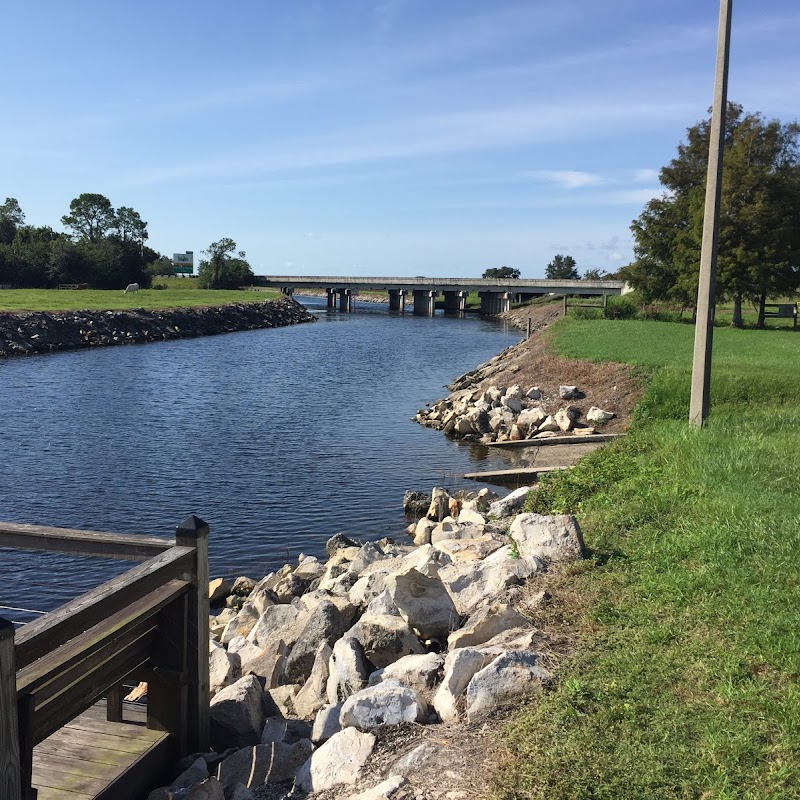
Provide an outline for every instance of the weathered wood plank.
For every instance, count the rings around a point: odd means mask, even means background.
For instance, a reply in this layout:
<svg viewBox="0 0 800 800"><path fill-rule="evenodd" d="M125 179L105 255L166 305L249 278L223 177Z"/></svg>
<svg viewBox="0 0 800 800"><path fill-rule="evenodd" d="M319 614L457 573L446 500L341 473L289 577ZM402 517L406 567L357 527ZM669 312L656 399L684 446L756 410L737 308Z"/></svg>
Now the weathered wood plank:
<svg viewBox="0 0 800 800"><path fill-rule="evenodd" d="M66 644L17 672L17 691L19 696L42 691L50 681L73 666L89 660L96 654L112 650L128 635L137 632L139 636L156 625L158 615L163 608L187 591L188 583L175 579L156 589L135 603L110 616L88 630L72 639Z"/></svg>
<svg viewBox="0 0 800 800"><path fill-rule="evenodd" d="M573 466L556 466L554 467L531 467L515 469L500 470L468 473L464 475L464 479L468 479L488 482L513 480L517 478L531 477L535 477L541 474L569 469Z"/></svg>
<svg viewBox="0 0 800 800"><path fill-rule="evenodd" d="M36 787L38 791L37 800L94 800L93 796L89 794L80 792L73 792L51 787Z"/></svg>
<svg viewBox="0 0 800 800"><path fill-rule="evenodd" d="M165 736L161 740L146 751L127 768L122 778L107 787L96 796L95 800L140 800L147 795L150 790L169 782L171 769L177 756L178 752L171 737Z"/></svg>
<svg viewBox="0 0 800 800"><path fill-rule="evenodd" d="M37 705L34 723L34 742L38 743L61 727L77 713L81 713L103 696L119 679L120 674L124 675L132 670L149 662L149 655L154 634L151 630L142 638L132 642L125 648L119 650L87 675L67 686L42 706Z"/></svg>
<svg viewBox="0 0 800 800"><path fill-rule="evenodd" d="M488 443L487 446L495 448L515 448L540 447L562 445L587 444L608 442L625 436L625 433L610 433L608 434L576 435L548 437L541 439L531 439L514 441L494 442Z"/></svg>
<svg viewBox="0 0 800 800"><path fill-rule="evenodd" d="M140 749L125 751L111 749L103 746L106 741L96 739L92 742L79 741L71 737L65 737L66 741L62 740L55 740L50 737L35 748L35 755L39 757L46 763L50 763L50 756L70 759L81 762L92 762L107 766L116 767L122 770L128 766L132 757L140 753Z"/></svg>
<svg viewBox="0 0 800 800"><path fill-rule="evenodd" d="M24 627L16 636L16 654L18 668L25 667L66 642L143 597L167 582L191 571L196 552L190 547L174 546L167 551L141 564L71 601Z"/></svg>
<svg viewBox="0 0 800 800"><path fill-rule="evenodd" d="M171 548L174 544L166 539L139 535L79 530L4 522L0 522L0 547L5 547L41 551L61 552L80 555L139 561L151 558Z"/></svg>
<svg viewBox="0 0 800 800"><path fill-rule="evenodd" d="M35 751L33 763L36 785L44 786L79 792L86 792L94 795L101 791L124 771L124 767L82 761L55 755L40 755Z"/></svg>
<svg viewBox="0 0 800 800"><path fill-rule="evenodd" d="M159 740L154 737L129 737L112 734L106 732L101 734L95 731L88 731L69 726L61 729L46 739L36 747L37 752L46 752L54 747L61 748L82 748L90 754L86 757L91 757L91 751L99 745L102 749L130 755L140 753Z"/></svg>
<svg viewBox="0 0 800 800"><path fill-rule="evenodd" d="M209 624L209 576L208 553L209 525L196 515L189 515L176 529L176 545L193 548L195 559L189 574L193 589L189 595L188 619L186 649L188 656L188 710L187 729L189 733L188 751L180 753L207 751L209 747L210 729Z"/></svg>
<svg viewBox="0 0 800 800"><path fill-rule="evenodd" d="M154 742L158 741L164 736L164 732L152 731L143 726L124 723L111 723L104 719L96 718L85 712L71 721L65 730L78 730L103 736L112 735L122 738Z"/></svg>
<svg viewBox="0 0 800 800"><path fill-rule="evenodd" d="M0 618L0 797L10 800L22 800L22 781L20 765L20 749L17 706L14 626L10 621Z"/></svg>

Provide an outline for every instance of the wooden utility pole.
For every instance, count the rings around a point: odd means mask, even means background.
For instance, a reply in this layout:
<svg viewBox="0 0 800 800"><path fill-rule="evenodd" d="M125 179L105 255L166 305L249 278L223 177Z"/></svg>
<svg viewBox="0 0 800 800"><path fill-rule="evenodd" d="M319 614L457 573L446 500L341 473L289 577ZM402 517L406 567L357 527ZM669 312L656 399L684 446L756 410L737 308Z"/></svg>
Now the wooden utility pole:
<svg viewBox="0 0 800 800"><path fill-rule="evenodd" d="M709 414L709 394L711 370L719 217L725 133L732 5L732 0L721 0L714 97L712 113L699 281L690 406L690 424L701 428Z"/></svg>

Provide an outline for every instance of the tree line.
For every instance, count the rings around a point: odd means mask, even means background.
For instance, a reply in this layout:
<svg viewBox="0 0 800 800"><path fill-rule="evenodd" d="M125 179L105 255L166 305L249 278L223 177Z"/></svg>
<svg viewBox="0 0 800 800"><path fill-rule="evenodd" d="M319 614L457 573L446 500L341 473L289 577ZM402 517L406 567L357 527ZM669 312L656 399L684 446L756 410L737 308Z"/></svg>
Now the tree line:
<svg viewBox="0 0 800 800"><path fill-rule="evenodd" d="M152 273L147 266L166 259L145 244L148 237L147 224L135 209L122 206L115 210L109 199L99 194L85 193L70 201L69 212L60 219L67 232L56 231L50 226L36 226L25 224L25 215L16 199L9 197L0 207L0 283L29 288L49 288L64 284L88 284L94 288L106 289L121 288L132 282L149 287Z"/></svg>
<svg viewBox="0 0 800 800"><path fill-rule="evenodd" d="M553 280L592 280L615 279L615 275L596 268L589 268L581 276L578 270L576 260L570 255L556 254L553 259L545 268L545 278ZM520 279L521 273L519 269L505 266L497 268L489 268L483 272L482 278L493 279Z"/></svg>
<svg viewBox="0 0 800 800"><path fill-rule="evenodd" d="M765 119L758 113L745 113L741 105L728 103L724 150L717 272L717 298L734 303L733 326L742 327L742 305L750 301L758 311L758 326L763 327L766 301L796 295L800 285L800 125ZM664 192L646 204L642 214L632 223L635 261L619 272L637 291L644 302L666 301L693 308L696 303L703 224L704 201L711 121L709 117L688 129L686 140L678 145L677 156L659 172Z"/></svg>

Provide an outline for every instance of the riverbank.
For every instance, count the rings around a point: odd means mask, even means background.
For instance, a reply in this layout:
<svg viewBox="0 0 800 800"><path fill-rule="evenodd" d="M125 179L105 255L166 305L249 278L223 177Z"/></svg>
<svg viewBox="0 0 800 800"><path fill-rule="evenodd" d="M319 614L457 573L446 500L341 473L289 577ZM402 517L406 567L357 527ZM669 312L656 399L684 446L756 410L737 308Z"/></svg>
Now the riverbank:
<svg viewBox="0 0 800 800"><path fill-rule="evenodd" d="M279 327L315 321L316 317L289 297L265 302L247 302L203 307L91 311L41 312L0 312L0 356L30 355L88 348L172 340L240 331Z"/></svg>

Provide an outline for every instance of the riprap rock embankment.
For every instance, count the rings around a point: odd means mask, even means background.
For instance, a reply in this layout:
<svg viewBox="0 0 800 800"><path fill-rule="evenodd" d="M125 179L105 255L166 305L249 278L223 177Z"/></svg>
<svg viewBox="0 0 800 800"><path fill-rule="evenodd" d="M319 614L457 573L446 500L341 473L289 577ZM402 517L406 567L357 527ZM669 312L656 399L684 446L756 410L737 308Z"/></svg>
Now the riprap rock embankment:
<svg viewBox="0 0 800 800"><path fill-rule="evenodd" d="M258 303L235 303L218 306L166 309L140 309L111 311L13 312L0 313L0 356L28 355L103 346L150 342L211 335L248 330L279 327L314 321L316 317L289 297L277 300Z"/></svg>

